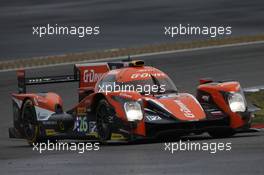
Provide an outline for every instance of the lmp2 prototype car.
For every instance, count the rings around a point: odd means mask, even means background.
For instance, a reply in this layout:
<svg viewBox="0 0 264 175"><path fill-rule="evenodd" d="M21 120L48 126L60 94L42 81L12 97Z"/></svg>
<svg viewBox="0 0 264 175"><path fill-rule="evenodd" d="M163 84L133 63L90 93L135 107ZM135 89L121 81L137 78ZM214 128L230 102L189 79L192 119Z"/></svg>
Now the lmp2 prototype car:
<svg viewBox="0 0 264 175"><path fill-rule="evenodd" d="M73 74L71 75L40 77L25 77L25 70L17 70L18 85L19 93L12 93L13 111L13 127L8 129L10 138L22 138L27 140L29 144L48 140L71 139L96 139L102 142L106 142L110 140L129 141L140 139L153 138L167 136L177 136L194 133L199 134L207 132L213 137L229 137L236 133L237 130L249 127L251 122L252 114L249 110L241 87L239 83L234 81L216 82L209 79L201 79L197 91L196 97L187 93L179 93L171 79L163 72L153 67L145 66L143 61L128 61L75 64ZM28 93L25 88L29 85L36 85L52 83L66 83L69 82L79 82L79 102L72 109L65 111L63 107L63 102L61 98L58 94L52 92L40 93Z"/></svg>

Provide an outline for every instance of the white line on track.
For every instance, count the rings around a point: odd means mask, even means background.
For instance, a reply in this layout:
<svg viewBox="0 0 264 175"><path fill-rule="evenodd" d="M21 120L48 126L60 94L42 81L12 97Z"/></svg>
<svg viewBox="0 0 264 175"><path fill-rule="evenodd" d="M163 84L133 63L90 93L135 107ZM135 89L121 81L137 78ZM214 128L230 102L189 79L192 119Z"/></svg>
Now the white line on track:
<svg viewBox="0 0 264 175"><path fill-rule="evenodd" d="M196 48L184 49L167 51L157 52L140 54L132 55L129 56L133 57L144 57L160 55L172 54L184 52L198 51L203 50L215 49L232 47L243 46L259 44L264 44L264 41L257 41L253 42L249 42L232 44L227 44L215 46L211 46ZM108 58L98 59L82 61L78 62L68 62L56 64L44 65L38 66L26 67L23 69L30 69L43 68L59 66L63 66L72 64L81 63L86 63L98 61L109 61L122 59L126 59L128 57L126 56L120 56L122 57ZM3 72L14 71L18 69L16 68L12 69L10 69L0 70L0 72Z"/></svg>

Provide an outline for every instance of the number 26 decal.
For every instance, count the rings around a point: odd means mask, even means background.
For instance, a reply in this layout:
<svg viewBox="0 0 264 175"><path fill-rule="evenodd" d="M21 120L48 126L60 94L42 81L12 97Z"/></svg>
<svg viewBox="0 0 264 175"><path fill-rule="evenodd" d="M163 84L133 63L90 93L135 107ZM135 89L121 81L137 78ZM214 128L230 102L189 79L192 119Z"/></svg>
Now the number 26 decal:
<svg viewBox="0 0 264 175"><path fill-rule="evenodd" d="M87 132L88 130L88 125L87 118L86 116L84 117L76 117L75 123L74 125L74 129L72 130L79 132Z"/></svg>

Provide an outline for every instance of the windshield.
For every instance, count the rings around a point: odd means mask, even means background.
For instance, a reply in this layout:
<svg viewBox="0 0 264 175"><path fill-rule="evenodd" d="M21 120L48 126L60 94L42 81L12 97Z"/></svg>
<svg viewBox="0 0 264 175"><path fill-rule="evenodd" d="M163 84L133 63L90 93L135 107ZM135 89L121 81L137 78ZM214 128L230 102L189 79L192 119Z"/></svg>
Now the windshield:
<svg viewBox="0 0 264 175"><path fill-rule="evenodd" d="M138 87L136 91L142 94L148 95L151 94L153 95L158 94L175 93L177 92L177 89L171 79L167 78L155 78L154 76L150 76L152 77L151 79L143 80L132 81L123 83L123 84L132 85L135 87Z"/></svg>

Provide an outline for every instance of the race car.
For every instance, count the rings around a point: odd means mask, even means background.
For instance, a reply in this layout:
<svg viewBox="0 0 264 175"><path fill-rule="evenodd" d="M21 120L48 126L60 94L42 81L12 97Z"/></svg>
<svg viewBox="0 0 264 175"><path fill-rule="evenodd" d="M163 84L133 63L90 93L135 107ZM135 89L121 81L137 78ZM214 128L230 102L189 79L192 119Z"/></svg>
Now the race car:
<svg viewBox="0 0 264 175"><path fill-rule="evenodd" d="M229 137L235 134L239 130L250 127L251 119L253 115L249 109L242 89L238 81L214 81L210 79L201 79L197 91L196 97L188 93L180 93L173 82L167 74L156 68L149 66L145 66L143 61L139 60L125 60L127 61L74 64L73 74L69 75L38 77L26 77L25 70L17 70L18 86L18 93L12 93L13 111L13 127L9 128L9 134L10 138L19 138L26 139L29 144L50 140L69 139L77 139L98 140L104 143L112 140L123 141L132 141L140 139L158 138L162 137L187 135L192 133L197 134L208 132L211 136L216 138L223 137ZM75 106L68 110L64 109L62 98L58 94L51 92L31 93L27 92L27 86L54 83L69 83L71 82L79 82L79 87L78 91L79 101Z"/></svg>

